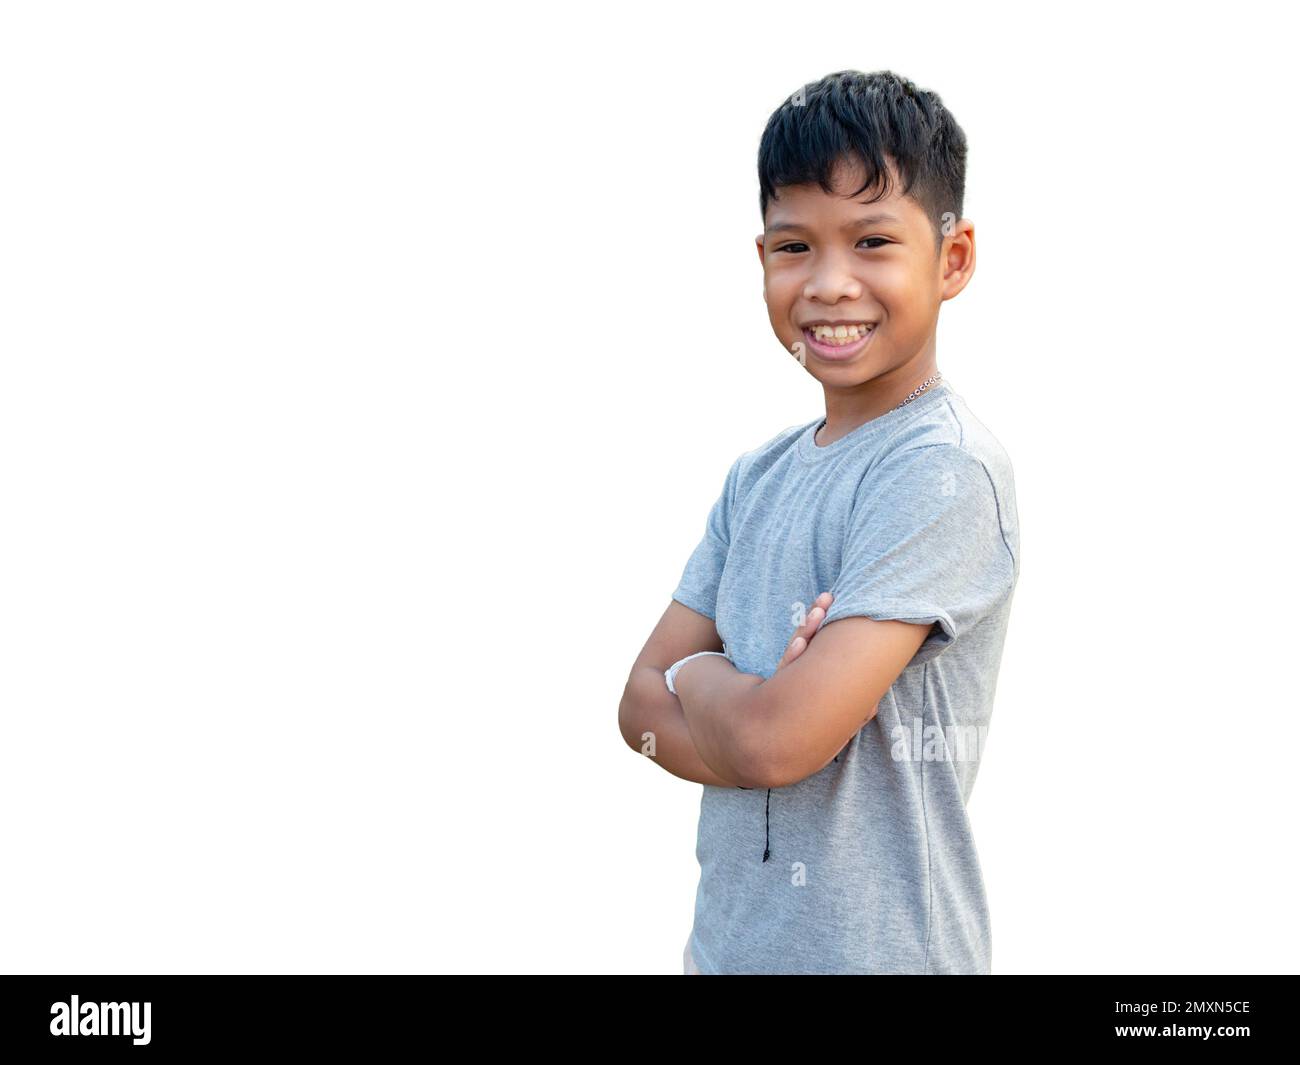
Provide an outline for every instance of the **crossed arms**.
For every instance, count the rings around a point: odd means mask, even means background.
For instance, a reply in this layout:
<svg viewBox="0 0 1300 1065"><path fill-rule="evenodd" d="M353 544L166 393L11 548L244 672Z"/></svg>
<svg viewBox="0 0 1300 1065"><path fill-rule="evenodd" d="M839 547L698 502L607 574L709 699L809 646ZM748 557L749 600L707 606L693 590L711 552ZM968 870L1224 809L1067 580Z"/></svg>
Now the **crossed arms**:
<svg viewBox="0 0 1300 1065"><path fill-rule="evenodd" d="M831 597L825 592L793 637L775 673L769 678L742 673L724 657L705 656L685 664L674 677L678 695L668 692L662 673L676 661L697 651L724 649L713 621L673 599L632 667L619 708L619 727L627 745L652 756L665 770L684 779L715 786L780 787L798 782L825 767L875 713L879 702L922 644L931 626L847 616L820 627Z"/></svg>

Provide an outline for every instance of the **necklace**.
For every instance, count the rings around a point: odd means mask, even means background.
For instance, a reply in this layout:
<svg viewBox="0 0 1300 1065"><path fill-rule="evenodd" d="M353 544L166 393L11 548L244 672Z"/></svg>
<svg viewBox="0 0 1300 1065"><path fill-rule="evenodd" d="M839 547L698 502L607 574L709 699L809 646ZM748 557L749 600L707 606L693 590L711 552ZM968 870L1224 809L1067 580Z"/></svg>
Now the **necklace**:
<svg viewBox="0 0 1300 1065"><path fill-rule="evenodd" d="M936 373L929 378L916 389L903 401L897 407L893 408L895 410L911 402L942 377L942 373Z"/></svg>
<svg viewBox="0 0 1300 1065"><path fill-rule="evenodd" d="M919 386L905 399L895 407L891 409L890 413L901 408L911 402L928 389L929 387L942 378L942 373L936 373L926 380ZM814 443L816 439L816 436L826 424L826 420L824 418L822 422L814 433Z"/></svg>

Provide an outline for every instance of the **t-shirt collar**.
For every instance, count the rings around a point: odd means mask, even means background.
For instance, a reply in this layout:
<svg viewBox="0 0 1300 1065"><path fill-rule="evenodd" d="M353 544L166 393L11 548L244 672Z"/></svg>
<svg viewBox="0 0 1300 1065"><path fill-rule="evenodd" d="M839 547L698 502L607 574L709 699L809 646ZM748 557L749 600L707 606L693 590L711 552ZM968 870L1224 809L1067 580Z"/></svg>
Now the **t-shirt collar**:
<svg viewBox="0 0 1300 1065"><path fill-rule="evenodd" d="M830 456L843 453L866 441L870 440L903 424L917 413L948 398L954 393L946 376L910 402L869 420L828 445L820 446L815 443L814 438L824 419L824 414L807 425L801 433L795 450L803 460L810 463L822 461Z"/></svg>

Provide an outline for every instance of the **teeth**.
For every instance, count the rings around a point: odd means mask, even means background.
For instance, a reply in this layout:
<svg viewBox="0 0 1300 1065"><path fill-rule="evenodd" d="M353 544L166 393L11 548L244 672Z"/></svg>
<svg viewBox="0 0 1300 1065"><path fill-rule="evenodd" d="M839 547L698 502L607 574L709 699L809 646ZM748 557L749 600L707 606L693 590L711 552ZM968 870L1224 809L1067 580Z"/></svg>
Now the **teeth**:
<svg viewBox="0 0 1300 1065"><path fill-rule="evenodd" d="M826 325L820 325L813 327L812 332L816 339L823 342L831 342L850 343L855 342L869 333L872 327L864 323L862 324L838 325L834 326Z"/></svg>

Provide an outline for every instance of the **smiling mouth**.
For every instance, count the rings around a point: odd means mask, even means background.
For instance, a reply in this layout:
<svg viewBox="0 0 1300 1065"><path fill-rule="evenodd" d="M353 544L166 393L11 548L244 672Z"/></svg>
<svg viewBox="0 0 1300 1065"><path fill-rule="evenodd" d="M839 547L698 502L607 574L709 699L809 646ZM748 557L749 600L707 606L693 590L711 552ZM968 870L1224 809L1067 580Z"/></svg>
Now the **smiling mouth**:
<svg viewBox="0 0 1300 1065"><path fill-rule="evenodd" d="M817 325L801 328L806 337L826 347L850 347L873 333L875 329L875 323L854 323L846 325Z"/></svg>
<svg viewBox="0 0 1300 1065"><path fill-rule="evenodd" d="M860 323L857 328L850 326L824 326L802 327L802 332L809 350L820 359L827 361L846 361L855 358L869 346L878 328L875 323ZM843 336L835 335L843 331Z"/></svg>

